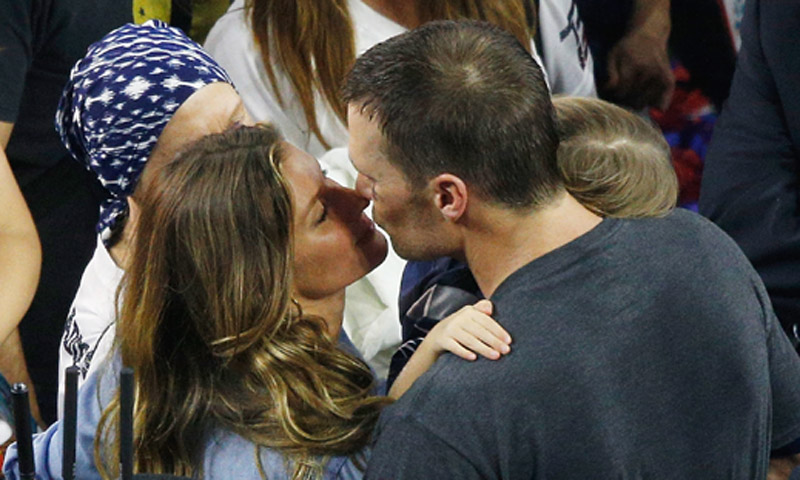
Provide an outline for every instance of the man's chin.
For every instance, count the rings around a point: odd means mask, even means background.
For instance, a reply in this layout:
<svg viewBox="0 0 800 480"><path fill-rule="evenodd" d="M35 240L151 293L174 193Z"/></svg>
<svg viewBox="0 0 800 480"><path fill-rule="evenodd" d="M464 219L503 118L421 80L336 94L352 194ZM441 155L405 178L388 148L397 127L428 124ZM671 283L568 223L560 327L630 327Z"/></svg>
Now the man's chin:
<svg viewBox="0 0 800 480"><path fill-rule="evenodd" d="M408 261L428 261L437 259L447 255L436 250L431 249L430 246L418 245L406 245L399 242L392 241L392 246L398 256Z"/></svg>

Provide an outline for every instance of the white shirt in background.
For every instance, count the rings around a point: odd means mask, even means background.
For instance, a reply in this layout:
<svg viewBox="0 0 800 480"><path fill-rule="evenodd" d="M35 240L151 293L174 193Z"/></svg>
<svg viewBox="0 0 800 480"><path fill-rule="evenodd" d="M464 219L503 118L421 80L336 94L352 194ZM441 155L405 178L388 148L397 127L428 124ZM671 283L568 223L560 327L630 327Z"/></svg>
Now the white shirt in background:
<svg viewBox="0 0 800 480"><path fill-rule="evenodd" d="M112 349L115 332L116 308L116 293L125 272L117 266L98 236L96 249L82 276L81 281L66 321L59 349L58 419L62 417L63 411L65 369L73 365L79 368L78 384L81 385L90 373L96 370Z"/></svg>

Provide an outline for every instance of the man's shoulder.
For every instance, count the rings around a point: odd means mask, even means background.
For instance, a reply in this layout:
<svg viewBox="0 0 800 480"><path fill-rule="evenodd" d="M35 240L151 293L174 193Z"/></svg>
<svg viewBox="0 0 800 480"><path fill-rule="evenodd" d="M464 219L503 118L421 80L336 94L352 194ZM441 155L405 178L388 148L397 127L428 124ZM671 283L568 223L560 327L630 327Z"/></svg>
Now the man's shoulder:
<svg viewBox="0 0 800 480"><path fill-rule="evenodd" d="M462 390L480 379L470 375L465 369L473 363L459 358L446 352L420 377L416 380L410 389L392 405L394 413L403 414L422 411L420 407L438 403L440 399L456 397Z"/></svg>
<svg viewBox="0 0 800 480"><path fill-rule="evenodd" d="M710 234L715 235L722 232L714 224L704 217L692 211L681 208L676 208L671 212L664 216L647 218L627 219L622 221L634 225L634 228L654 230L667 230L674 231L675 228L687 229L693 231L707 232Z"/></svg>
<svg viewBox="0 0 800 480"><path fill-rule="evenodd" d="M625 220L626 228L622 229L625 233L612 248L617 249L616 257L619 261L627 257L637 261L615 266L619 274L653 276L661 279L661 285L666 287L671 280L677 285L696 291L704 291L710 286L696 281L701 277L712 279L728 279L731 285L739 285L750 289L757 276L750 263L736 242L715 224L697 213L683 209L677 209L664 217L645 219Z"/></svg>
<svg viewBox="0 0 800 480"><path fill-rule="evenodd" d="M501 459L517 458L521 462L513 462L518 469L517 463L528 464L533 457L531 439L541 411L539 396L530 394L536 389L526 388L537 375L532 370L521 376L506 358L497 361L481 360L470 362L446 354L396 402L383 410L376 432L377 438L366 478L487 478ZM512 474L512 478L530 476Z"/></svg>
<svg viewBox="0 0 800 480"><path fill-rule="evenodd" d="M671 247L685 254L700 257L705 253L717 252L724 254L741 251L733 240L715 224L706 218L694 212L682 208L678 208L669 214L663 217L623 220L627 228L623 229L627 234L627 240L649 248L663 247L665 252L669 252Z"/></svg>
<svg viewBox="0 0 800 480"><path fill-rule="evenodd" d="M472 412L478 412L497 401L497 397L502 398L510 395L510 387L504 380L513 377L509 374L509 363L503 360L493 361L482 359L468 361L451 354L445 354L422 376L414 384L405 394L386 410L382 418L382 424L392 420L414 421L422 427L429 427L438 422L457 423L457 418L448 416L442 416L442 412L451 411L459 411L458 417L465 416L469 417Z"/></svg>
<svg viewBox="0 0 800 480"><path fill-rule="evenodd" d="M569 243L532 261L509 276L494 293L493 300L508 302L515 304L519 314L530 313L526 296L535 290L558 288L575 288L574 282L582 284L602 274L608 277L617 278L621 275L647 274L653 271L673 271L678 275L682 268L704 260L705 256L718 260L721 256L740 257L738 261L746 262L735 242L710 221L693 212L682 209L677 209L665 216L649 218L607 218L593 229ZM561 301L559 296L553 300Z"/></svg>
<svg viewBox="0 0 800 480"><path fill-rule="evenodd" d="M510 276L492 296L497 318L509 331L517 342L525 340L515 328L523 328L534 337L560 338L567 346L574 332L564 327L564 318L577 319L576 314L591 323L603 308L613 311L633 301L658 307L661 313L682 311L694 315L700 299L706 299L703 305L723 305L721 298L736 292L743 300L757 282L757 275L735 242L710 221L691 211L677 210L664 217L640 219L611 219L605 221L593 232L551 255L535 260ZM536 342L536 351L548 350L548 343ZM631 310L643 314L647 310ZM667 297L674 301L664 303ZM656 323L659 318L650 316ZM540 353L536 358L542 360Z"/></svg>

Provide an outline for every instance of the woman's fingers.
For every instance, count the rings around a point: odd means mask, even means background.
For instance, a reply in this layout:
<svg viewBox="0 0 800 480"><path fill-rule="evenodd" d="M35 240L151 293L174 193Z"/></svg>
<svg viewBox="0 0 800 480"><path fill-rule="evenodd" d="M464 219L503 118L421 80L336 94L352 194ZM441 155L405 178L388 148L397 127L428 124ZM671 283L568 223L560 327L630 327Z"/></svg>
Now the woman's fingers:
<svg viewBox="0 0 800 480"><path fill-rule="evenodd" d="M486 302L491 310L491 304L486 300L477 303L474 307L469 307L464 313L464 321L460 324L463 328L467 329L480 338L484 340L489 340L493 337L500 340L503 344L510 344L512 339L506 330L496 321L491 317L478 309L479 304Z"/></svg>

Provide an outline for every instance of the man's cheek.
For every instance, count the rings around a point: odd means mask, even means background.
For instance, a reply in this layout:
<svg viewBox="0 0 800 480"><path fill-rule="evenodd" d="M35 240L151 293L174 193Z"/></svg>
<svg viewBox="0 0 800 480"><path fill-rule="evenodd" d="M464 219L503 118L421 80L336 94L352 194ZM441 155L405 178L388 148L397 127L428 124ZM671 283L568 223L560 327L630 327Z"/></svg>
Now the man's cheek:
<svg viewBox="0 0 800 480"><path fill-rule="evenodd" d="M388 218L384 215L384 211L377 204L373 208L372 217L374 222L380 227L388 232L387 223Z"/></svg>

